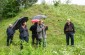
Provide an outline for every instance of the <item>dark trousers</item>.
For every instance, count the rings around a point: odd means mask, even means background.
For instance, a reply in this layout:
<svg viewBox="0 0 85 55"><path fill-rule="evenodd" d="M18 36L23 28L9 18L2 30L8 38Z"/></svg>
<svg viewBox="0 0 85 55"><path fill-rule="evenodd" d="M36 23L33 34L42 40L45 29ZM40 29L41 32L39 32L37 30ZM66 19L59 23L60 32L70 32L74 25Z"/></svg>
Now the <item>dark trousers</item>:
<svg viewBox="0 0 85 55"><path fill-rule="evenodd" d="M28 42L29 41L28 37L20 37L21 40L24 41Z"/></svg>
<svg viewBox="0 0 85 55"><path fill-rule="evenodd" d="M22 51L23 47L23 42L26 41L28 43L29 40L28 37L23 37L19 38L21 39L20 48Z"/></svg>
<svg viewBox="0 0 85 55"><path fill-rule="evenodd" d="M13 37L14 36L8 36L7 39L7 46L8 46L12 43Z"/></svg>
<svg viewBox="0 0 85 55"><path fill-rule="evenodd" d="M67 33L66 34L66 42L68 46L69 44L69 40L71 37L71 45L74 45L74 33L73 32L69 32Z"/></svg>
<svg viewBox="0 0 85 55"><path fill-rule="evenodd" d="M38 38L38 44L37 45L41 46L42 40L43 39Z"/></svg>
<svg viewBox="0 0 85 55"><path fill-rule="evenodd" d="M32 45L34 45L35 44L35 40L36 40L36 44L39 44L38 43L38 35L37 34L33 34L32 37Z"/></svg>

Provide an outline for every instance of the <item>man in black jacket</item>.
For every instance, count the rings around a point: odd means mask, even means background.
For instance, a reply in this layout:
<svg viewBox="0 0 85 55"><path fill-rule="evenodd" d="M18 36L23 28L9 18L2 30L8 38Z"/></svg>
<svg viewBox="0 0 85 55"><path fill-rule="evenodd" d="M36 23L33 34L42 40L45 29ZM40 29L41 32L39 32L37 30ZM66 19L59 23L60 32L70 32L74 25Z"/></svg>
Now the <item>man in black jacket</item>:
<svg viewBox="0 0 85 55"><path fill-rule="evenodd" d="M12 24L9 24L9 28L8 26L6 33L7 31L7 45L8 47L10 43L11 45L13 38L13 36L14 32L12 28L13 27Z"/></svg>
<svg viewBox="0 0 85 55"><path fill-rule="evenodd" d="M38 40L37 29L37 22L35 23L30 27L30 31L32 31L32 45L34 45L35 43L35 38L36 40L36 45L37 43L38 45Z"/></svg>
<svg viewBox="0 0 85 55"><path fill-rule="evenodd" d="M64 27L64 32L66 35L66 42L68 46L69 44L69 38L71 38L71 44L73 47L74 43L74 32L75 34L74 24L69 20L71 19L67 19L67 22Z"/></svg>

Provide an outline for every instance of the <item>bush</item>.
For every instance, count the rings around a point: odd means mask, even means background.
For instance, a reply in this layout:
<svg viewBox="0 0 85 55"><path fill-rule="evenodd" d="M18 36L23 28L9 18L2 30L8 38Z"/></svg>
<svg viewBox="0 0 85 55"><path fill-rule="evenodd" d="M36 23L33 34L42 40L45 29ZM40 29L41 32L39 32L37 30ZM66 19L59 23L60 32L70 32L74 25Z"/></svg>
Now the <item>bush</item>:
<svg viewBox="0 0 85 55"><path fill-rule="evenodd" d="M31 6L33 5L31 4L35 4L33 3L37 2L37 0L6 0L9 1L5 4L4 8L2 5L3 8L1 9L4 11L0 12L0 20L2 15L3 18L8 18L15 17L20 10L21 10L20 7L23 9L23 8L27 8ZM6 1L1 0L4 2Z"/></svg>
<svg viewBox="0 0 85 55"><path fill-rule="evenodd" d="M58 1L54 1L54 6L58 6L60 4L60 0Z"/></svg>
<svg viewBox="0 0 85 55"><path fill-rule="evenodd" d="M7 18L16 16L19 11L19 3L15 0L9 0L7 4L3 9L2 17L6 18L7 16Z"/></svg>

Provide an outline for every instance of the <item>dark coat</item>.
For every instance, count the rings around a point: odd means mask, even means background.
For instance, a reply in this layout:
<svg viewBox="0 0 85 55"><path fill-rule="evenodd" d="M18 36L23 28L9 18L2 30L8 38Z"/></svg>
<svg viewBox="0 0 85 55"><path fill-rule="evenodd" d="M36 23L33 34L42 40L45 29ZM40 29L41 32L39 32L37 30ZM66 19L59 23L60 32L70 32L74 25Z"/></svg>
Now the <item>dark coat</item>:
<svg viewBox="0 0 85 55"><path fill-rule="evenodd" d="M69 32L71 32L75 33L74 23L73 25L72 21L69 26L67 22L64 27L64 32L65 34Z"/></svg>
<svg viewBox="0 0 85 55"><path fill-rule="evenodd" d="M32 35L37 35L37 23L36 23L30 27L30 31L32 31Z"/></svg>
<svg viewBox="0 0 85 55"><path fill-rule="evenodd" d="M7 36L13 36L14 32L12 28L10 27L8 27L6 32L7 34Z"/></svg>
<svg viewBox="0 0 85 55"><path fill-rule="evenodd" d="M20 27L19 29L20 35L20 39L22 39L24 37L28 37L29 35L27 27L26 28Z"/></svg>

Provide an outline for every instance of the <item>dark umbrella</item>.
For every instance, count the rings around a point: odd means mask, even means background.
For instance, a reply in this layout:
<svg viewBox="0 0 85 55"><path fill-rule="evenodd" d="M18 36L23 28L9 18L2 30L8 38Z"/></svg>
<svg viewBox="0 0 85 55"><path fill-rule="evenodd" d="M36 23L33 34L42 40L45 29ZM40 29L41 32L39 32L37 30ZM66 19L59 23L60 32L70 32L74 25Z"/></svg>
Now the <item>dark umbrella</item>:
<svg viewBox="0 0 85 55"><path fill-rule="evenodd" d="M23 22L27 22L28 21L28 17L23 17L17 20L16 21L13 25L13 30L15 30L19 29L21 25Z"/></svg>
<svg viewBox="0 0 85 55"><path fill-rule="evenodd" d="M43 19L44 17L44 19L48 17L44 15L38 15L36 16L35 16L31 19Z"/></svg>

